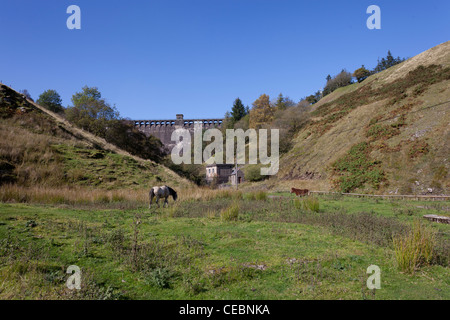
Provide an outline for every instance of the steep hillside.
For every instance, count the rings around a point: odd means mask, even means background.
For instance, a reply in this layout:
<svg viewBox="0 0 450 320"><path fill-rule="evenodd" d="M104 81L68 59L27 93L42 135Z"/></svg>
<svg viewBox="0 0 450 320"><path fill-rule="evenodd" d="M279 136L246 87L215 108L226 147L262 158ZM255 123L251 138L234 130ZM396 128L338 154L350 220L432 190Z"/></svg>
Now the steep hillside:
<svg viewBox="0 0 450 320"><path fill-rule="evenodd" d="M450 138L450 41L437 46L387 70L371 76L362 82L339 89L324 98L315 105L311 113L312 121L295 137L295 146L280 160L280 171L277 178L266 182L270 187L284 189L291 186L320 190L360 191L378 193L417 194L449 194L450 150L449 144Z"/></svg>
<svg viewBox="0 0 450 320"><path fill-rule="evenodd" d="M152 185L167 184L184 187L193 185L165 167L154 162L133 156L98 137L75 127L62 117L34 103L6 85L0 84L0 184L13 183L24 186L45 186L49 187L66 186L94 186L107 189L130 188L147 188Z"/></svg>

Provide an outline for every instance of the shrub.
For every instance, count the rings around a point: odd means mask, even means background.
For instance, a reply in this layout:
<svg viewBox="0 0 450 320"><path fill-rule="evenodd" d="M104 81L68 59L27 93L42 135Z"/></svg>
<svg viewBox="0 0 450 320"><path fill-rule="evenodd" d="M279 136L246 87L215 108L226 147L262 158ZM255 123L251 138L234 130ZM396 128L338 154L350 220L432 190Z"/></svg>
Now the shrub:
<svg viewBox="0 0 450 320"><path fill-rule="evenodd" d="M319 202L318 198L314 197L308 197L303 200L303 207L306 211L307 210L315 212L319 212Z"/></svg>
<svg viewBox="0 0 450 320"><path fill-rule="evenodd" d="M171 279L173 275L171 271L169 269L165 268L161 268L157 267L149 272L147 279L146 278L147 282L154 286L162 289L167 288L169 288L171 283Z"/></svg>
<svg viewBox="0 0 450 320"><path fill-rule="evenodd" d="M368 128L367 133L366 131L366 136L375 140L380 139L388 139L394 136L399 134L400 132L398 129L388 125L374 124Z"/></svg>
<svg viewBox="0 0 450 320"><path fill-rule="evenodd" d="M361 82L369 76L371 75L370 71L365 68L363 64L362 67L354 71L353 76L354 77L356 78L359 83Z"/></svg>
<svg viewBox="0 0 450 320"><path fill-rule="evenodd" d="M264 191L260 190L258 191L250 192L245 194L244 197L247 200L258 200L263 201L267 200L267 193Z"/></svg>
<svg viewBox="0 0 450 320"><path fill-rule="evenodd" d="M393 238L393 244L395 252L395 255L398 267L401 271L409 273L414 273L416 269L423 265L430 264L433 258L434 252L434 247L436 243L436 235L435 231L425 226L420 221L416 220L414 223L412 230L407 233Z"/></svg>
<svg viewBox="0 0 450 320"><path fill-rule="evenodd" d="M381 182L385 180L384 173L380 168L378 168L379 161L373 161L370 157L371 146L366 141L353 146L350 150L347 155L339 159L332 165L335 172L339 174L340 176L336 183L342 192L350 192L363 186L367 182L371 183L374 188L378 188Z"/></svg>
<svg viewBox="0 0 450 320"><path fill-rule="evenodd" d="M239 213L240 207L238 203L236 202L232 204L232 205L221 211L220 215L222 220L225 221L237 221Z"/></svg>
<svg viewBox="0 0 450 320"><path fill-rule="evenodd" d="M215 211L210 209L210 210L207 211L206 216L209 219L214 219L216 217L216 213Z"/></svg>
<svg viewBox="0 0 450 320"><path fill-rule="evenodd" d="M296 209L302 209L303 205L302 207L302 201L298 198L297 198L293 200L293 204Z"/></svg>
<svg viewBox="0 0 450 320"><path fill-rule="evenodd" d="M328 80L326 85L323 91L323 96L325 96L331 93L335 90L341 87L344 87L353 83L352 78L352 74L346 71L347 70L342 70L339 74L332 78Z"/></svg>
<svg viewBox="0 0 450 320"><path fill-rule="evenodd" d="M261 175L260 170L262 166L260 165L249 165L244 169L245 173L245 176L246 180L253 182L264 180L268 177L266 176Z"/></svg>
<svg viewBox="0 0 450 320"><path fill-rule="evenodd" d="M410 158L415 158L419 156L419 155L423 155L428 153L430 148L429 147L428 143L427 143L424 141L416 141L411 147L409 151L409 154Z"/></svg>
<svg viewBox="0 0 450 320"><path fill-rule="evenodd" d="M215 193L215 198L218 199L231 199L238 200L242 199L242 193L241 191L231 190L220 190Z"/></svg>
<svg viewBox="0 0 450 320"><path fill-rule="evenodd" d="M264 201L267 200L267 193L264 191L260 190L255 193L255 198L256 200L260 200Z"/></svg>

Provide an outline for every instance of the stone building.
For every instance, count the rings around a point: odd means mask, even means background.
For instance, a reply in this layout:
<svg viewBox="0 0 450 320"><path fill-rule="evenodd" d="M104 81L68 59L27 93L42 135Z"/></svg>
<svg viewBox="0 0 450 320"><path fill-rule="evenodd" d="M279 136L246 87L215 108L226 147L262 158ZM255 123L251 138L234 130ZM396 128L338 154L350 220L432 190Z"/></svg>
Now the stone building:
<svg viewBox="0 0 450 320"><path fill-rule="evenodd" d="M229 182L229 178L232 172L234 165L232 164L211 164L213 165L208 165L206 168L206 180L208 184L213 182L216 178L216 183L219 184L225 183Z"/></svg>
<svg viewBox="0 0 450 320"><path fill-rule="evenodd" d="M244 174L242 170L238 169L236 175L236 170L237 169L233 168L229 178L229 180L232 185L236 185L236 180L237 182L237 184L242 184L240 183L244 182Z"/></svg>
<svg viewBox="0 0 450 320"><path fill-rule="evenodd" d="M232 185L236 185L236 180L238 184L244 182L244 174L242 170L238 169L237 172L237 177L236 175L235 166L232 164L214 164L206 166L206 180L208 184L214 182L218 184L230 183Z"/></svg>

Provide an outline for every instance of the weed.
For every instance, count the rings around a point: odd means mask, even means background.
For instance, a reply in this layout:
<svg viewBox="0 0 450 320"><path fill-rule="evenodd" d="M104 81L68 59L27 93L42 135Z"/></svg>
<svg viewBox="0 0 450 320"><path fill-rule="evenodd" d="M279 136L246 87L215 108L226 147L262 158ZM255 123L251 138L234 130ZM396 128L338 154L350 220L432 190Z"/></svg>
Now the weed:
<svg viewBox="0 0 450 320"><path fill-rule="evenodd" d="M319 206L320 208L319 200L317 197L307 196L303 201L303 207L306 211L307 210L314 212L319 212Z"/></svg>
<svg viewBox="0 0 450 320"><path fill-rule="evenodd" d="M363 142L353 146L345 156L337 160L332 166L335 172L339 174L340 176L335 182L342 192L349 192L361 187L366 183L371 183L374 188L378 188L381 182L385 180L384 173L378 166L381 162L372 160L369 155L371 148L367 142Z"/></svg>
<svg viewBox="0 0 450 320"><path fill-rule="evenodd" d="M399 235L393 238L393 244L395 252L395 255L399 270L409 273L414 273L420 266L430 264L433 258L436 241L436 236L435 232L417 220L414 223L412 230L405 234Z"/></svg>
<svg viewBox="0 0 450 320"><path fill-rule="evenodd" d="M256 200L263 201L267 200L267 194L266 192L262 190L258 190L258 191L249 192L244 194L243 197L244 199L249 200Z"/></svg>
<svg viewBox="0 0 450 320"><path fill-rule="evenodd" d="M158 268L153 269L149 272L148 273L146 277L146 281L150 284L158 288L165 289L165 288L169 288L171 284L171 279L173 276L173 272L171 271L167 268L162 268L156 267Z"/></svg>
<svg viewBox="0 0 450 320"><path fill-rule="evenodd" d="M234 203L225 209L220 212L220 216L223 221L237 221L239 215L240 207L238 203L236 202L234 202Z"/></svg>
<svg viewBox="0 0 450 320"><path fill-rule="evenodd" d="M410 158L416 158L420 155L423 155L428 153L429 151L429 146L427 142L423 141L418 141L416 140L409 150L409 154Z"/></svg>

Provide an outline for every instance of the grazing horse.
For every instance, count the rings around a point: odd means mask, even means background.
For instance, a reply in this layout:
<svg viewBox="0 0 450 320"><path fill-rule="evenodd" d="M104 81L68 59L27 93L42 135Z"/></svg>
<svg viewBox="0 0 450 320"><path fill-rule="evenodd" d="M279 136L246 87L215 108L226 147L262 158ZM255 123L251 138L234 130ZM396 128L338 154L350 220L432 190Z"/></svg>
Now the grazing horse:
<svg viewBox="0 0 450 320"><path fill-rule="evenodd" d="M162 186L160 187L154 187L150 190L149 195L150 200L149 207L150 208L154 197L156 196L156 203L159 208L159 203L158 203L160 198L165 198L164 202L163 207L167 204L168 206L168 196L172 196L175 202L177 199L177 195L176 191L171 188L167 186Z"/></svg>
<svg viewBox="0 0 450 320"><path fill-rule="evenodd" d="M295 193L297 197L298 196L308 195L309 191L308 189L301 189L291 188L291 193Z"/></svg>

